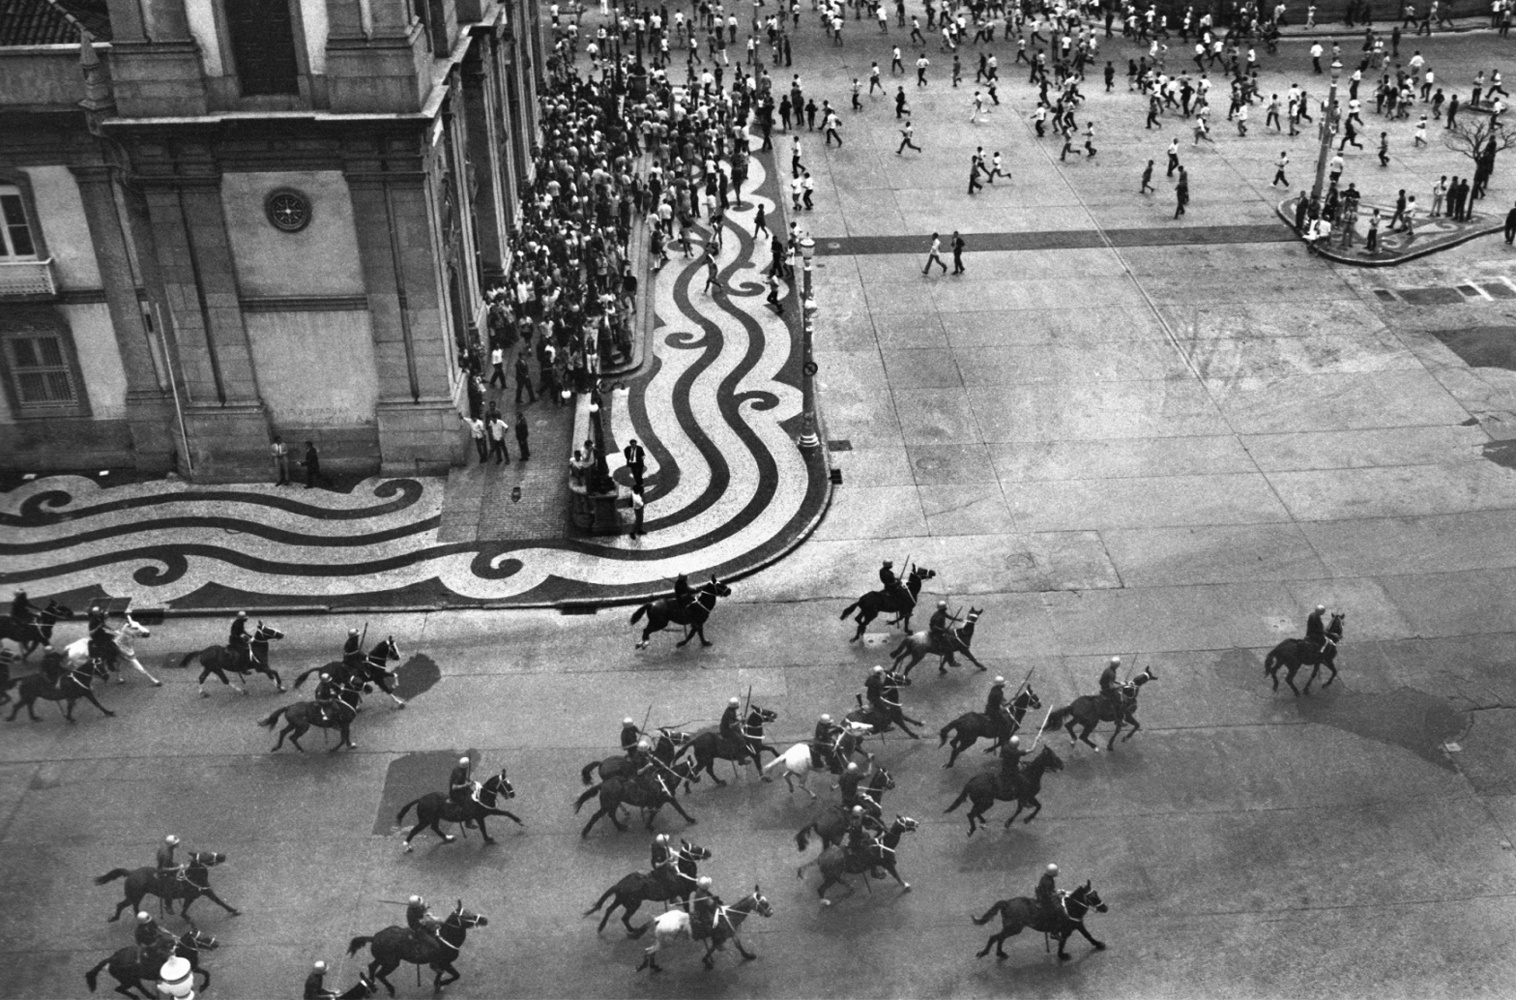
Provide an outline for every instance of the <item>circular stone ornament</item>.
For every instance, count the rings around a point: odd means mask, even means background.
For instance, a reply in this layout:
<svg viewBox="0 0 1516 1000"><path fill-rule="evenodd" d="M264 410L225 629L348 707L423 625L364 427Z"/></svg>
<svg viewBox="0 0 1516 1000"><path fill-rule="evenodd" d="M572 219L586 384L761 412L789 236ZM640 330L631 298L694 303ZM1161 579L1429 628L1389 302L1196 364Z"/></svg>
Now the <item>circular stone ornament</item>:
<svg viewBox="0 0 1516 1000"><path fill-rule="evenodd" d="M310 200L302 193L290 188L279 188L269 193L265 200L265 211L270 224L283 232L292 233L301 231L310 223L312 216L312 208Z"/></svg>

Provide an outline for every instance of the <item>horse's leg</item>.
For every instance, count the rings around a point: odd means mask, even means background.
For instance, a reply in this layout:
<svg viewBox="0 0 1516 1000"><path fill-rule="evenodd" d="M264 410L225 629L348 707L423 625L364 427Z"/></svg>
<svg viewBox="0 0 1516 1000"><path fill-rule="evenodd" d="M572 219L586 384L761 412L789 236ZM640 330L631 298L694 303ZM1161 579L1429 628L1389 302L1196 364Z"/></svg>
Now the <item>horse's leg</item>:
<svg viewBox="0 0 1516 1000"><path fill-rule="evenodd" d="M723 787L727 785L727 782L719 777L714 770L714 763L716 758L713 753L711 757L707 759L703 769L710 776L717 786Z"/></svg>
<svg viewBox="0 0 1516 1000"><path fill-rule="evenodd" d="M1108 752L1114 752L1114 744L1117 738L1123 730L1123 719L1119 717L1114 720L1114 727L1106 748Z"/></svg>
<svg viewBox="0 0 1516 1000"><path fill-rule="evenodd" d="M668 797L667 802L690 824L696 824L697 820L685 811L675 797Z"/></svg>
<svg viewBox="0 0 1516 1000"><path fill-rule="evenodd" d="M82 696L103 713L106 717L113 717L116 713L105 708L96 698L91 690L86 690ZM71 699L70 704L70 715L73 707L73 702Z"/></svg>
<svg viewBox="0 0 1516 1000"><path fill-rule="evenodd" d="M1286 682L1297 698L1301 692L1295 685L1294 678L1299 669L1300 664L1296 663L1292 663L1287 669Z"/></svg>
<svg viewBox="0 0 1516 1000"><path fill-rule="evenodd" d="M1009 829L1016 818L1019 816L1023 809L1024 802L1019 799L1016 802L1016 808L1005 822L1004 828Z"/></svg>
<svg viewBox="0 0 1516 1000"><path fill-rule="evenodd" d="M369 973L372 978L384 984L391 997L395 996L395 990L393 984L387 979L388 975L397 969L400 963L398 959L392 962L387 960L382 961L376 957L369 963Z"/></svg>
<svg viewBox="0 0 1516 1000"><path fill-rule="evenodd" d="M1134 714L1128 714L1125 719L1128 724L1127 734L1122 742L1129 741L1141 727Z"/></svg>
<svg viewBox="0 0 1516 1000"><path fill-rule="evenodd" d="M631 917L640 910L642 900L634 897L630 903L624 905L622 919L629 938L638 939L645 933L648 927L652 926L652 921L640 927L634 927L630 921ZM616 902L620 902L619 895Z"/></svg>
<svg viewBox="0 0 1516 1000"><path fill-rule="evenodd" d="M430 827L437 836L445 843L451 843L455 841L455 836L444 832L440 826L442 818L440 813L433 817L430 823Z"/></svg>
<svg viewBox="0 0 1516 1000"><path fill-rule="evenodd" d="M201 891L201 895L220 906L227 911L229 915L234 916L240 915L240 911L226 903L211 889L207 888ZM185 909L189 906L187 901ZM192 896L190 902L194 901Z"/></svg>
<svg viewBox="0 0 1516 1000"><path fill-rule="evenodd" d="M434 992L440 993L443 987L458 980L462 976L451 963L434 964L432 967L436 972ZM450 978L444 979L444 973L448 974Z"/></svg>
<svg viewBox="0 0 1516 1000"><path fill-rule="evenodd" d="M608 815L608 810L603 807L592 815L581 832L582 839L586 838L591 829L598 820L603 816ZM611 811L610 815L612 822L615 823L618 829L624 829Z"/></svg>
<svg viewBox="0 0 1516 1000"><path fill-rule="evenodd" d="M309 731L309 726L299 725L293 723L289 723L281 733L281 743L285 733L288 733L291 744L299 751L303 753L303 747L299 742L299 738Z"/></svg>
<svg viewBox="0 0 1516 1000"><path fill-rule="evenodd" d="M1088 738L1098 724L1098 718L1088 723L1078 737L1078 739L1088 745L1094 750L1098 752L1100 748ZM1072 733L1072 723L1071 725L1071 735Z"/></svg>
<svg viewBox="0 0 1516 1000"><path fill-rule="evenodd" d="M698 635L701 641L702 647L709 647L714 644L707 640L703 631L703 622L695 626L694 633Z"/></svg>
<svg viewBox="0 0 1516 1000"><path fill-rule="evenodd" d="M135 654L127 659L131 666L144 676L155 686L162 686L160 681L150 673Z"/></svg>
<svg viewBox="0 0 1516 1000"><path fill-rule="evenodd" d="M1304 691L1306 695L1310 694L1311 684L1317 680L1320 671L1321 663L1319 660L1313 664L1313 668L1311 673L1305 684Z"/></svg>
<svg viewBox="0 0 1516 1000"><path fill-rule="evenodd" d="M1042 805L1039 800L1034 796L1028 800L1032 803L1033 808L1029 815L1025 818L1024 823L1030 823L1040 812ZM1018 800L1018 813L1020 810L1021 804Z"/></svg>
<svg viewBox="0 0 1516 1000"><path fill-rule="evenodd" d="M1082 921L1073 924L1073 929L1078 931L1096 950L1105 950L1106 946L1103 942L1093 937L1087 929Z"/></svg>

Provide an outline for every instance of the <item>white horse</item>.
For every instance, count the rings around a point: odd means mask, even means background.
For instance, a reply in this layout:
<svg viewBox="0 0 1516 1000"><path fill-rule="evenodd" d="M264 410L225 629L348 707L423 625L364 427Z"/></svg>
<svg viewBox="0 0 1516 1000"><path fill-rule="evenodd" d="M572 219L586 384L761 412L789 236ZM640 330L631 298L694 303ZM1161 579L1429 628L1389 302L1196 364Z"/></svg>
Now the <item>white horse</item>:
<svg viewBox="0 0 1516 1000"><path fill-rule="evenodd" d="M771 905L756 884L755 891L732 905L717 908L710 935L706 939L706 952L702 960L707 969L713 968L713 952L723 948L727 940L731 940L745 961L757 957L745 949L737 935L738 929L747 916L754 913L767 918L772 915ZM693 938L690 914L682 909L670 909L653 920L654 943L645 949L644 958L637 971L650 967L653 972L662 971L656 960L656 953L663 947L680 938Z"/></svg>
<svg viewBox="0 0 1516 1000"><path fill-rule="evenodd" d="M810 743L794 744L784 753L764 766L764 781L771 781L768 771L781 763L786 767L783 776L792 795L795 789L793 779L798 779L801 787L814 801L818 795L808 787L808 777L815 768L813 764ZM860 744L863 737L873 728L867 724L846 721L844 737L850 736ZM839 747L843 740L839 739Z"/></svg>
<svg viewBox="0 0 1516 1000"><path fill-rule="evenodd" d="M151 630L135 621L127 611L122 626L116 630L114 643L120 657L142 674L155 686L161 686L162 682L151 674L138 658L134 645L136 639L150 637ZM89 639L85 637L68 644L65 648L65 656L70 669L84 669L90 664ZM125 677L118 670L116 683L125 684Z"/></svg>

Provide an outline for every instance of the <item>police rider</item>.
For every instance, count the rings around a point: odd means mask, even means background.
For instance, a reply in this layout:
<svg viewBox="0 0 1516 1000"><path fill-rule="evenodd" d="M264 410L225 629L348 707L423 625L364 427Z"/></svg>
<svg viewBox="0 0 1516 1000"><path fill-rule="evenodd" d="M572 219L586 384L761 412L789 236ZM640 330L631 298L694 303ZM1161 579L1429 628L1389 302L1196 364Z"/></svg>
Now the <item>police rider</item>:
<svg viewBox="0 0 1516 1000"><path fill-rule="evenodd" d="M303 994L304 1000L334 1000L338 995L336 991L324 987L324 976L328 968L325 962L318 960L313 965L312 970L305 981Z"/></svg>
<svg viewBox="0 0 1516 1000"><path fill-rule="evenodd" d="M830 714L821 714L818 719L813 735L811 746L813 763L819 766L827 766L835 753L836 741L842 733L842 729L833 722Z"/></svg>
<svg viewBox="0 0 1516 1000"><path fill-rule="evenodd" d="M1323 621L1323 617L1327 610L1325 605L1318 604L1307 620L1305 641L1310 644L1315 644L1323 655L1327 650L1331 641L1327 635Z"/></svg>
<svg viewBox="0 0 1516 1000"><path fill-rule="evenodd" d="M893 600L899 613L904 614L913 606L913 600L910 594L901 584L893 569L894 563L890 560L884 560L878 574L885 594Z"/></svg>
<svg viewBox="0 0 1516 1000"><path fill-rule="evenodd" d="M957 647L956 635L950 624L960 620L957 616L951 615L948 610L948 603L944 600L939 600L935 611L929 620L929 637L933 645L938 648L951 650Z"/></svg>
<svg viewBox="0 0 1516 1000"><path fill-rule="evenodd" d="M1118 677L1121 661L1119 656L1113 656L1100 675L1098 684L1101 696L1110 704L1117 720L1121 719L1123 710L1122 701L1122 685Z"/></svg>
<svg viewBox="0 0 1516 1000"><path fill-rule="evenodd" d="M430 910L421 895L413 895L409 897L406 914L407 924L410 929L416 932L424 934L431 934L441 941L440 928L441 922Z"/></svg>
<svg viewBox="0 0 1516 1000"><path fill-rule="evenodd" d="M1056 878L1059 872L1058 865L1050 863L1035 888L1035 900L1048 922L1055 924L1061 922L1067 915L1062 901L1063 893L1056 888Z"/></svg>

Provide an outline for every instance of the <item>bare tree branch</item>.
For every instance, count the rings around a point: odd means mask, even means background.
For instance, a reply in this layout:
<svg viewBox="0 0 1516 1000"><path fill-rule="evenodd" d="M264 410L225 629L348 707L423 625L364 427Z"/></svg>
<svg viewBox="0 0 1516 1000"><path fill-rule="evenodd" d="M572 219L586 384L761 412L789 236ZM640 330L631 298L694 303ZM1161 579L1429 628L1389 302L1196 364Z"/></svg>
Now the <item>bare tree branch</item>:
<svg viewBox="0 0 1516 1000"><path fill-rule="evenodd" d="M1452 127L1443 131L1443 140L1446 147L1477 162L1484 153L1492 138L1495 142L1495 149L1498 151L1516 147L1516 130L1508 129L1493 116L1478 112L1465 111L1456 118Z"/></svg>

